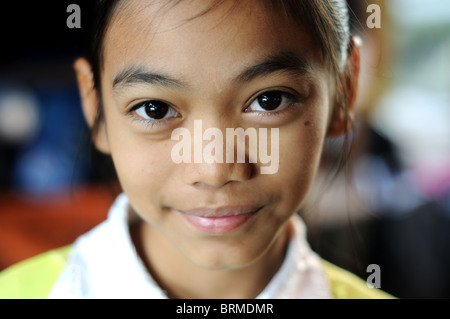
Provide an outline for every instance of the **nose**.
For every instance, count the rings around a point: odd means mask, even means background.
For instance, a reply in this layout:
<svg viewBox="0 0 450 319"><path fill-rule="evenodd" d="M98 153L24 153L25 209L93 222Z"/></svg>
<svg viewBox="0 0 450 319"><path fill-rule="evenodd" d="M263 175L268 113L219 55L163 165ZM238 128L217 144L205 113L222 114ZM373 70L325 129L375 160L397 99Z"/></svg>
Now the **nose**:
<svg viewBox="0 0 450 319"><path fill-rule="evenodd" d="M232 142L234 135L231 140L227 135L222 133L228 129L224 129L224 125L217 119L211 123L205 131L203 131L203 120L198 120L194 121L194 135L188 148L191 148L193 161L184 162L183 172L184 182L190 185L205 185L213 187L220 187L232 182L241 182L249 179L254 175L255 167L249 159L249 155L245 150L245 141ZM220 129L213 124L222 124ZM237 147L241 150L238 156Z"/></svg>
<svg viewBox="0 0 450 319"><path fill-rule="evenodd" d="M204 185L217 188L225 185L231 182L240 182L248 180L252 177L255 167L250 163L218 163L215 162L211 163L196 163L184 164L184 182L191 185L198 186Z"/></svg>

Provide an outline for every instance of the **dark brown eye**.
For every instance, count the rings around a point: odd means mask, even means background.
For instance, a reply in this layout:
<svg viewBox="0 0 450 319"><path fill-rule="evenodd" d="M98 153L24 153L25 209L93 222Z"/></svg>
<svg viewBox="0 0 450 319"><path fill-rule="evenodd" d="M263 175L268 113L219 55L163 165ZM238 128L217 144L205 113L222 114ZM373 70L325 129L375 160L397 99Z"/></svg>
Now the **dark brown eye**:
<svg viewBox="0 0 450 319"><path fill-rule="evenodd" d="M170 117L176 117L177 113L173 108L166 103L161 101L146 101L139 104L133 108L133 111L140 117L146 120L159 120Z"/></svg>
<svg viewBox="0 0 450 319"><path fill-rule="evenodd" d="M281 91L273 90L275 91L269 91L262 93L254 99L245 112L268 112L280 109L287 107L291 104L300 101L296 97L289 93Z"/></svg>
<svg viewBox="0 0 450 319"><path fill-rule="evenodd" d="M151 118L154 119L162 119L167 115L169 108L169 106L165 103L158 101L152 101L144 103L144 107L146 115Z"/></svg>
<svg viewBox="0 0 450 319"><path fill-rule="evenodd" d="M273 92L269 92L261 94L257 99L260 106L262 108L269 111L273 110L279 107L281 104L283 100L282 92L275 91Z"/></svg>

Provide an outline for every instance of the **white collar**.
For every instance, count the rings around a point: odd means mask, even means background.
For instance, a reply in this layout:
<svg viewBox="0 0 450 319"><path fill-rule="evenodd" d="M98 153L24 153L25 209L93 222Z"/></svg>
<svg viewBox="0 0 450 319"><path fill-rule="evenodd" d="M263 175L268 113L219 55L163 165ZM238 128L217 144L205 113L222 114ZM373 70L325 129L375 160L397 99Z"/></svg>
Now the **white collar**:
<svg viewBox="0 0 450 319"><path fill-rule="evenodd" d="M139 299L143 298L154 299L168 298L149 274L137 253L130 237L129 228L130 219L134 216L130 214L128 198L122 193L110 209L107 220L86 234L82 236L75 242L66 267L58 279L48 298L97 298L106 299L131 298ZM306 233L305 226L300 217L294 216L291 221L294 227L294 234L287 250L286 256L281 267L263 291L258 295L257 299L332 298L330 285L319 258L310 248L306 240Z"/></svg>

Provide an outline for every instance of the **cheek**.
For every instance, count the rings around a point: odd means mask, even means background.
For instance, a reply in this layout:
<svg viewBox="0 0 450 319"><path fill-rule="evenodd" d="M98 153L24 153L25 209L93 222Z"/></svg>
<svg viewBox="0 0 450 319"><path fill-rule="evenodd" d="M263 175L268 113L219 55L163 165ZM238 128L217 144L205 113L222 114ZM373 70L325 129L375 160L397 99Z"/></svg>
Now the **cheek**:
<svg viewBox="0 0 450 319"><path fill-rule="evenodd" d="M304 129L300 134L295 135L293 134L281 141L280 142L280 173L284 186L293 190L293 193L305 193L309 187L310 183L314 176L320 157L322 144L319 135L311 130Z"/></svg>
<svg viewBox="0 0 450 319"><path fill-rule="evenodd" d="M109 132L111 152L115 167L121 186L138 212L143 212L148 211L148 205L152 205L156 208L164 199L164 195L167 188L167 184L171 179L168 177L173 173L174 169L170 156L171 145L165 141L153 141L143 136L139 136L120 129L120 125L116 125L113 133Z"/></svg>
<svg viewBox="0 0 450 319"><path fill-rule="evenodd" d="M314 112L309 112L298 121L285 129L280 132L280 162L279 173L277 179L277 187L285 188L291 190L283 193L285 200L293 205L299 206L309 189L318 167L320 160L327 127L327 114L326 109L329 105L323 102L322 107L314 108Z"/></svg>

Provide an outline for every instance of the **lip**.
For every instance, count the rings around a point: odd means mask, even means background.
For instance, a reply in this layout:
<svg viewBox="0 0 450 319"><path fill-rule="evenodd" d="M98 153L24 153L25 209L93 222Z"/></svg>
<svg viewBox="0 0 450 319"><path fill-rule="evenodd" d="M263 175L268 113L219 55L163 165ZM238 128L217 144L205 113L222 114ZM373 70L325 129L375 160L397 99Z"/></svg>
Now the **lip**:
<svg viewBox="0 0 450 319"><path fill-rule="evenodd" d="M184 211L179 210L183 218L198 231L208 234L218 235L222 235L230 233L240 228L262 209L260 206L225 206L227 207L209 208L201 208Z"/></svg>

